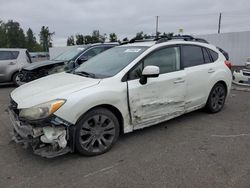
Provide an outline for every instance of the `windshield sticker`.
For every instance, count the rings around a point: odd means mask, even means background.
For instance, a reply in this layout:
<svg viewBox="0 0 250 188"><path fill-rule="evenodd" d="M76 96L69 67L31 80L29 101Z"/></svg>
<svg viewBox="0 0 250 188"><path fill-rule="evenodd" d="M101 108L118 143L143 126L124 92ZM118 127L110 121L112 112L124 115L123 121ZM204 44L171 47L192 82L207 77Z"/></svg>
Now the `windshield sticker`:
<svg viewBox="0 0 250 188"><path fill-rule="evenodd" d="M128 53L136 53L140 51L142 49L134 48L130 48L132 49L127 49L123 52Z"/></svg>

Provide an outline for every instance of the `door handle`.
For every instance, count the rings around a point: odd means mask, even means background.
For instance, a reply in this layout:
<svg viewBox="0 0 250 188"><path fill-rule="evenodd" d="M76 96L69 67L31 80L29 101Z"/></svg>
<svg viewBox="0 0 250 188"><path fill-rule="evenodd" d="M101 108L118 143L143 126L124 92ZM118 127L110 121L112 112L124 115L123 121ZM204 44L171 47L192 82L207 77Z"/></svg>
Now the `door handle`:
<svg viewBox="0 0 250 188"><path fill-rule="evenodd" d="M214 69L210 68L208 71L208 73L214 73L216 71Z"/></svg>
<svg viewBox="0 0 250 188"><path fill-rule="evenodd" d="M185 80L181 78L179 78L175 80L174 83L174 84L183 83L185 82Z"/></svg>
<svg viewBox="0 0 250 188"><path fill-rule="evenodd" d="M15 65L15 63L14 62L10 62L9 65Z"/></svg>

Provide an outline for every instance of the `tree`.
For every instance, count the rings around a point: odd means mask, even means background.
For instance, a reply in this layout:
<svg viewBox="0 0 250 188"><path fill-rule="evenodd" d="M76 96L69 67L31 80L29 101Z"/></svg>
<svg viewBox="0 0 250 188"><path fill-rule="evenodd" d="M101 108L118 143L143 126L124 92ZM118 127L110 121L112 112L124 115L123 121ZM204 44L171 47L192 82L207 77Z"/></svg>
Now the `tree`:
<svg viewBox="0 0 250 188"><path fill-rule="evenodd" d="M12 21L14 20L10 20L5 24L5 28L6 42L5 47L10 48L24 48L25 46L25 36L22 28L20 28L20 24L17 22Z"/></svg>
<svg viewBox="0 0 250 188"><path fill-rule="evenodd" d="M85 44L85 39L83 35L81 34L76 34L76 45L80 45Z"/></svg>
<svg viewBox="0 0 250 188"><path fill-rule="evenodd" d="M100 35L99 30L94 30L92 33L92 43L98 43L99 41Z"/></svg>
<svg viewBox="0 0 250 188"><path fill-rule="evenodd" d="M49 52L47 51L49 51L49 47L52 47L52 36L56 33L54 32L50 32L48 27L42 26L39 36L40 36L40 43L42 47L43 51Z"/></svg>
<svg viewBox="0 0 250 188"><path fill-rule="evenodd" d="M99 30L94 30L92 33L92 43L105 42L105 39L106 37L100 34Z"/></svg>
<svg viewBox="0 0 250 188"><path fill-rule="evenodd" d="M36 39L32 30L30 29L32 28L29 28L26 33L26 47L30 52L35 51L36 46L37 44Z"/></svg>
<svg viewBox="0 0 250 188"><path fill-rule="evenodd" d="M165 33L165 32L161 35L167 37L171 37L175 34L173 32L169 33Z"/></svg>
<svg viewBox="0 0 250 188"><path fill-rule="evenodd" d="M117 42L117 35L114 33L110 33L109 38L110 42Z"/></svg>
<svg viewBox="0 0 250 188"><path fill-rule="evenodd" d="M6 27L4 22L0 20L0 48L6 47L7 45L7 40Z"/></svg>
<svg viewBox="0 0 250 188"><path fill-rule="evenodd" d="M84 38L85 40L85 44L89 44L93 43L92 38L92 36L88 35L87 34Z"/></svg>
<svg viewBox="0 0 250 188"><path fill-rule="evenodd" d="M143 38L143 32L141 31L142 32L138 32L136 35L135 40L142 40Z"/></svg>
<svg viewBox="0 0 250 188"><path fill-rule="evenodd" d="M130 40L126 37L121 41L124 42L128 42Z"/></svg>
<svg viewBox="0 0 250 188"><path fill-rule="evenodd" d="M69 38L68 36L67 42L67 46L70 46L75 45L74 36L72 34Z"/></svg>

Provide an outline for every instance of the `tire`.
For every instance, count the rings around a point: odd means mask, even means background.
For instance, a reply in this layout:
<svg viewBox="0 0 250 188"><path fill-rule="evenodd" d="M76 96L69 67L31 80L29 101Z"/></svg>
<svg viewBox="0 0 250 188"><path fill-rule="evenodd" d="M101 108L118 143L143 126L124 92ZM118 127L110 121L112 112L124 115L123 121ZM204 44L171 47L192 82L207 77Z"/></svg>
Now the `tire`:
<svg viewBox="0 0 250 188"><path fill-rule="evenodd" d="M119 136L120 129L118 120L112 112L104 108L97 108L88 112L84 115L80 119L76 125L75 143L77 151L82 155L93 156L102 154L110 150L117 140Z"/></svg>
<svg viewBox="0 0 250 188"><path fill-rule="evenodd" d="M18 86L22 85L22 83L19 77L19 72L15 72L17 73L14 73L12 77L12 81L14 84L14 85L18 87Z"/></svg>
<svg viewBox="0 0 250 188"><path fill-rule="evenodd" d="M216 113L222 110L223 109L226 97L227 94L225 86L221 83L216 83L218 84L215 84L210 93L209 96L206 106L206 110L210 113Z"/></svg>

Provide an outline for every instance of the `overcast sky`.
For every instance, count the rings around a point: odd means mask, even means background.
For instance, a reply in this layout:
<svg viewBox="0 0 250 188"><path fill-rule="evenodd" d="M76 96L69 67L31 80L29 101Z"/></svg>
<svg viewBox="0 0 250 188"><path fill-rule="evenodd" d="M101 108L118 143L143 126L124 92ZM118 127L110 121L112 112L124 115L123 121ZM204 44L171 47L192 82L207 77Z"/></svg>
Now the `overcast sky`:
<svg viewBox="0 0 250 188"><path fill-rule="evenodd" d="M171 1L165 0L0 0L0 19L6 21L11 19L19 22L26 32L29 27L34 31L37 36L42 25L49 26L50 30L55 32L53 39L53 46L65 46L67 37L70 35L78 33L85 34L91 34L93 30L98 29L101 34L115 32L121 40L125 37L132 38L137 32L142 31L147 34L151 34L155 32L155 25L156 15L159 15L159 31L164 32L171 32L178 33L179 28L183 28L185 34L205 34L217 32L219 12L222 12L222 32L229 32L250 30L250 0L175 0Z"/></svg>

